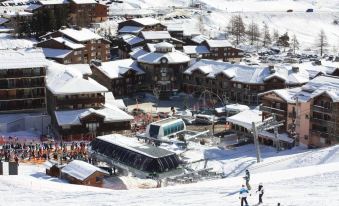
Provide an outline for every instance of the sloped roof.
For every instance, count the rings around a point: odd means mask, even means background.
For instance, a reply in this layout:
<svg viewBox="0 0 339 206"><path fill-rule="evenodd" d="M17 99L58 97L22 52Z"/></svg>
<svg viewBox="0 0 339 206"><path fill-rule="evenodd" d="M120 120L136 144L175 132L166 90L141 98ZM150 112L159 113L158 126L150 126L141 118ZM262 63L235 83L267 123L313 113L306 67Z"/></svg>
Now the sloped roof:
<svg viewBox="0 0 339 206"><path fill-rule="evenodd" d="M121 37L123 41L132 46L139 43L144 41L145 40L137 36L130 34L124 34L119 36Z"/></svg>
<svg viewBox="0 0 339 206"><path fill-rule="evenodd" d="M8 49L6 50L0 50L0 69L11 69L30 68L45 67L49 64L48 63L42 51L42 49L22 49L14 50Z"/></svg>
<svg viewBox="0 0 339 206"><path fill-rule="evenodd" d="M173 64L186 63L190 61L190 60L189 56L188 56L182 52L178 51L179 50L172 49L172 52L163 53L153 52L149 52L145 54L138 57L137 60L139 62L147 63L152 64L158 64L162 58L166 58L168 60L168 64Z"/></svg>
<svg viewBox="0 0 339 206"><path fill-rule="evenodd" d="M118 32L119 33L126 33L137 34L144 29L142 28L144 27L130 26L125 26L121 28Z"/></svg>
<svg viewBox="0 0 339 206"><path fill-rule="evenodd" d="M299 92L296 96L300 102L306 102L320 95L325 94L329 96L333 101L334 102L339 102L339 77L329 76L319 76L309 81L306 85L302 86L302 91Z"/></svg>
<svg viewBox="0 0 339 206"><path fill-rule="evenodd" d="M75 69L70 68L70 66L64 66L60 64L55 63L51 63L48 69L47 78L47 88L55 95L70 94L93 93L97 93L106 92L109 90L97 82L90 78L86 79L83 78L83 74L79 71ZM53 77L49 74L53 67L59 67L60 71L56 72Z"/></svg>
<svg viewBox="0 0 339 206"><path fill-rule="evenodd" d="M70 53L71 55L72 50L60 49L44 48L42 48L44 54L46 58L51 58L62 59L69 55Z"/></svg>
<svg viewBox="0 0 339 206"><path fill-rule="evenodd" d="M284 65L280 66L276 66L273 74L268 67L257 67L240 64L234 64L226 62L211 60L202 59L189 67L184 73L187 74L192 74L193 71L201 69L201 67L210 67L209 72L206 73L209 78L215 78L217 74L223 73L234 81L252 84L260 84L272 78L278 78L283 80L286 84L290 85L303 84L308 82L310 77L308 72L304 69L300 69L299 72L294 72L291 66L286 66Z"/></svg>
<svg viewBox="0 0 339 206"><path fill-rule="evenodd" d="M104 117L104 122L115 122L130 121L134 119L133 117L120 109L117 106L109 104L105 104L105 107L98 109L89 108L85 109L73 110L59 111L55 111L55 115L57 122L59 126L72 125L81 125L80 119L85 115L91 114L94 113Z"/></svg>
<svg viewBox="0 0 339 206"><path fill-rule="evenodd" d="M243 127L249 130L253 129L252 128L252 122L258 123L262 122L262 112L258 110L246 110L237 114L227 118L227 121L232 123Z"/></svg>
<svg viewBox="0 0 339 206"><path fill-rule="evenodd" d="M209 39L205 40L209 47L213 48L226 47L232 47L232 45L229 41L225 40L207 40Z"/></svg>
<svg viewBox="0 0 339 206"><path fill-rule="evenodd" d="M168 31L142 31L141 33L143 37L147 40L149 39L153 40L162 39L171 39L171 36Z"/></svg>
<svg viewBox="0 0 339 206"><path fill-rule="evenodd" d="M259 96L262 96L271 93L273 93L277 95L288 103L294 103L296 102L296 98L295 98L298 93L302 90L301 87L295 87L297 88L294 88L278 89L265 92L259 94Z"/></svg>
<svg viewBox="0 0 339 206"><path fill-rule="evenodd" d="M67 29L62 29L58 30L58 31L71 38L77 41L81 42L91 40L97 40L102 39L104 38L99 35L86 28L81 28L80 30L69 28L65 28Z"/></svg>
<svg viewBox="0 0 339 206"><path fill-rule="evenodd" d="M78 49L86 47L82 44L79 44L72 41L66 38L62 37L55 37L57 38L52 38L56 41L62 44L64 44L68 47L72 49Z"/></svg>
<svg viewBox="0 0 339 206"><path fill-rule="evenodd" d="M183 46L183 49L184 53L189 54L203 54L210 53L210 52L206 46L202 45L194 46L190 45L188 46Z"/></svg>
<svg viewBox="0 0 339 206"><path fill-rule="evenodd" d="M101 169L86 162L79 160L74 160L68 164L64 167L62 168L61 172L69 175L77 179L82 181L86 179L94 173L96 172L100 172L104 174L108 175L109 173Z"/></svg>
<svg viewBox="0 0 339 206"><path fill-rule="evenodd" d="M156 19L148 17L144 17L146 18L135 18L130 21L134 21L142 25L146 26L150 26L160 23L160 21Z"/></svg>
<svg viewBox="0 0 339 206"><path fill-rule="evenodd" d="M122 75L129 71L130 70L132 70L136 72L136 74L144 74L145 72L140 68L135 60L131 59L121 59L123 60L118 60L106 62L102 62L101 65L102 66L96 66L98 69L108 77L111 79L122 77Z"/></svg>
<svg viewBox="0 0 339 206"><path fill-rule="evenodd" d="M200 44L206 40L207 40L210 38L204 35L200 34L201 35L196 35L190 39L192 40L192 41L198 44Z"/></svg>

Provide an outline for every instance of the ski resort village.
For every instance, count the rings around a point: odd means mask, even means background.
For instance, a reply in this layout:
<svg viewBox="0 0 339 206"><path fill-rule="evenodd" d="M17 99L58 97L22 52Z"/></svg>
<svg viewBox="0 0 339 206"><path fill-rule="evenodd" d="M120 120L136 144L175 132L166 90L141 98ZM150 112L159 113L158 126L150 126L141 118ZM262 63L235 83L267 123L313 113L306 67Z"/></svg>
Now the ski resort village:
<svg viewBox="0 0 339 206"><path fill-rule="evenodd" d="M339 0L93 0L0 0L0 206L69 206L125 206L210 206L339 206Z"/></svg>

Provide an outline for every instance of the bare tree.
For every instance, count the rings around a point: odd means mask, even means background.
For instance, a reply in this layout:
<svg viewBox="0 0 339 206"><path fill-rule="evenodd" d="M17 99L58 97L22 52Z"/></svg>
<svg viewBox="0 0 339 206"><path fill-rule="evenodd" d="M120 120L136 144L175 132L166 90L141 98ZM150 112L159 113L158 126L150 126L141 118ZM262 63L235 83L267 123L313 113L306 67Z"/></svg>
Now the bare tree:
<svg viewBox="0 0 339 206"><path fill-rule="evenodd" d="M251 45L252 45L259 40L260 34L259 30L259 26L255 23L252 21L248 26L248 28L246 32L247 35Z"/></svg>
<svg viewBox="0 0 339 206"><path fill-rule="evenodd" d="M232 17L227 28L229 33L234 36L235 36L236 40L236 44L238 45L241 39L244 37L245 33L245 25L243 21L241 16L239 15L234 15L236 16L232 16Z"/></svg>
<svg viewBox="0 0 339 206"><path fill-rule="evenodd" d="M269 30L269 28L266 22L264 22L264 24L262 36L263 36L262 41L264 47L265 47L270 44L272 43L271 36Z"/></svg>
<svg viewBox="0 0 339 206"><path fill-rule="evenodd" d="M273 33L273 42L276 43L279 39L279 34L278 30L274 30Z"/></svg>
<svg viewBox="0 0 339 206"><path fill-rule="evenodd" d="M328 45L327 37L324 31L325 30L321 30L316 41L316 47L320 49L320 56L324 55L323 54L326 50L326 48Z"/></svg>
<svg viewBox="0 0 339 206"><path fill-rule="evenodd" d="M297 39L296 35L294 34L292 38L291 44L291 48L292 48L294 55L295 53L295 52L298 48L299 50L299 45L300 45L298 40Z"/></svg>

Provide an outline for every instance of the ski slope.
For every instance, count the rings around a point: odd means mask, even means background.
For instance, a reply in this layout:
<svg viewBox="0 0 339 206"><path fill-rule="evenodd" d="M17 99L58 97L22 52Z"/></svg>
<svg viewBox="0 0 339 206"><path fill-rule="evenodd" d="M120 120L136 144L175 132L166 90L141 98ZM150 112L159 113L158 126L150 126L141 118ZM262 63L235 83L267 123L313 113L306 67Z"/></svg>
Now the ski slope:
<svg viewBox="0 0 339 206"><path fill-rule="evenodd" d="M140 11L144 9L152 9L156 10L167 9L168 11L176 12L180 11L190 17L190 20L173 20L178 23L190 27L189 30L198 31L213 38L225 38L226 28L232 16L236 14L240 14L246 24L254 21L262 28L264 22L268 24L272 35L274 30L277 30L281 36L284 32L288 32L291 38L295 34L300 44L301 50L314 50L316 41L321 30L323 29L328 39L329 45L327 49L331 53L335 53L339 46L339 25L333 24L334 20L339 20L339 1L333 0L192 0L156 0L128 0L121 4L113 4L110 9L118 9L122 12L126 10L136 9ZM198 9L191 9L187 8L192 2L202 3L202 10ZM306 9L314 9L314 12L307 13ZM294 12L285 12L291 8ZM178 7L174 10L172 6ZM206 12L211 10L211 13ZM193 26L196 28L191 28Z"/></svg>
<svg viewBox="0 0 339 206"><path fill-rule="evenodd" d="M239 205L238 192L243 182L242 173L235 177L201 182L194 184L171 186L158 189L149 189L145 190L139 189L117 191L76 185L71 185L57 179L44 176L42 166L20 165L20 175L16 177L10 176L0 176L0 205L12 206L49 205L63 206L68 205L97 206L120 205L138 206L143 205L151 206L172 205ZM252 165L251 185L255 188L261 182L265 185L264 205L275 205L279 202L283 205L294 205L323 206L339 205L339 146L335 146L324 149L287 151L283 153L277 153L274 157L271 150L263 150L264 162L257 165ZM254 158L250 152L244 152L250 148L243 147L232 153L222 155L215 151L215 158L227 156L229 162L242 160L247 163L247 158ZM251 206L257 203L257 195L252 191L252 195L248 199ZM261 171L252 169L256 166L261 167Z"/></svg>

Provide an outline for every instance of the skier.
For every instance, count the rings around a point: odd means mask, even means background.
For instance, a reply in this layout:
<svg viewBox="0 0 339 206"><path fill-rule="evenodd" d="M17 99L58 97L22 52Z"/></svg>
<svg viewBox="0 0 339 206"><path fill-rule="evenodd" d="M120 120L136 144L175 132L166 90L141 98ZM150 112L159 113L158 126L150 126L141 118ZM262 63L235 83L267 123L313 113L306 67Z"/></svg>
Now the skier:
<svg viewBox="0 0 339 206"><path fill-rule="evenodd" d="M251 187L249 183L250 179L250 175L249 170L246 169L246 174L244 178L246 182L246 186L248 190L251 190Z"/></svg>
<svg viewBox="0 0 339 206"><path fill-rule="evenodd" d="M264 195L264 190L263 185L261 182L258 187L258 190L255 192L259 193L259 203L257 204L259 204L263 203L262 199L263 193Z"/></svg>
<svg viewBox="0 0 339 206"><path fill-rule="evenodd" d="M239 199L241 199L241 206L247 206L248 206L247 197L249 192L245 187L243 184L242 187L240 190L239 195ZM245 205L244 204L245 202Z"/></svg>

